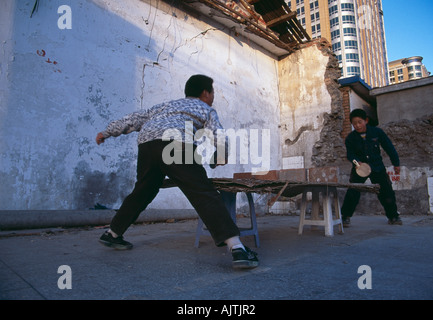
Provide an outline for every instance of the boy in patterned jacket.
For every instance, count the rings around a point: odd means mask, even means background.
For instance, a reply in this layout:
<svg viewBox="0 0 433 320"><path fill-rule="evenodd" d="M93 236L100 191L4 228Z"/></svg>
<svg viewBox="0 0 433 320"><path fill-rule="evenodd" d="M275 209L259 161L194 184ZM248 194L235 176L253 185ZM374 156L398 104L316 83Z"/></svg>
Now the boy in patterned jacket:
<svg viewBox="0 0 433 320"><path fill-rule="evenodd" d="M131 249L133 245L123 239L123 234L145 209L156 196L166 176L175 182L188 199L206 226L217 246L228 246L232 254L234 268L253 268L258 266L257 254L241 243L239 236L239 229L233 221L220 195L208 178L206 171L196 156L190 157L187 150L195 150L197 146L191 136L199 130L209 130L216 138L218 129L222 129L216 110L211 107L214 99L213 79L203 75L194 75L187 82L185 86L185 98L156 105L149 109L132 113L119 120L111 122L104 131L98 133L96 139L98 145L104 142L107 138L138 131L137 181L131 194L126 197L110 224L110 229L101 236L100 241L104 245L117 249ZM180 149L171 148L172 141L166 138L175 134ZM173 159L173 154L181 152L181 161L168 161ZM190 131L186 129L192 127Z"/></svg>

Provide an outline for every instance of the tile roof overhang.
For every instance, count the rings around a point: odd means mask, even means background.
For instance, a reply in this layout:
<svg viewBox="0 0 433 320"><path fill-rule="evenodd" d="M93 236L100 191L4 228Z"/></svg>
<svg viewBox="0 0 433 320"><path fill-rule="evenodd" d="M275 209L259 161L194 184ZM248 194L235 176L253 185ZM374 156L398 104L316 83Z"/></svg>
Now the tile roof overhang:
<svg viewBox="0 0 433 320"><path fill-rule="evenodd" d="M232 1L224 0L181 0L184 4L205 15L225 26L244 36L253 42L261 46L270 52L279 57L287 55L299 49L299 45L312 40L296 18L296 12L292 12L287 5L284 0L236 0Z"/></svg>

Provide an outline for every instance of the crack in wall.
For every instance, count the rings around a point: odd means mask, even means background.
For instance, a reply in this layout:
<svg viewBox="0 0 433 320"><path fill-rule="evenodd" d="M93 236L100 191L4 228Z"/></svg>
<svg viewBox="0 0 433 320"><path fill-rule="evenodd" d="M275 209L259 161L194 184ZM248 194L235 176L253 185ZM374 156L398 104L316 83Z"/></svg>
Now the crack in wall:
<svg viewBox="0 0 433 320"><path fill-rule="evenodd" d="M291 139L287 139L286 138L285 143L287 146L291 146L297 143L297 142L300 138L303 133L307 131L314 131L314 126L312 125L304 125L298 130L296 135L294 139L292 141Z"/></svg>
<svg viewBox="0 0 433 320"><path fill-rule="evenodd" d="M166 52L166 44L171 35L169 31L172 27L173 23L173 19L177 18L176 12L173 12L168 26L166 35L164 39L162 49L158 53L156 60L151 63L144 63L142 67L141 74L141 81L140 108L143 109L144 91L146 86L145 77L145 73L146 67L151 67L160 66L160 60L163 53ZM203 38L208 32L213 31L217 31L221 29L215 28L209 28L200 32L196 35L184 41L180 42L180 44L176 46L176 41L174 41L171 50L169 53L172 58L174 58L176 51L180 48L185 46L199 38ZM149 36L149 42L146 49L148 51L150 51L150 42L152 37L153 25L152 23L150 38ZM190 57L195 54L199 53L199 49L190 53ZM148 25L148 19L144 20ZM156 19L156 12L155 17ZM150 18L150 12L149 15Z"/></svg>

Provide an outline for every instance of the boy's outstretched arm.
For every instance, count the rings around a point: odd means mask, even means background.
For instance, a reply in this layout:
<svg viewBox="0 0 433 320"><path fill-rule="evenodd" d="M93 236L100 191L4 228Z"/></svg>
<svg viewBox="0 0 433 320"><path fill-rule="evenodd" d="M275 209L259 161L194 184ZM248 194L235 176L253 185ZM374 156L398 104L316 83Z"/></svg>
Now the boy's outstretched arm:
<svg viewBox="0 0 433 320"><path fill-rule="evenodd" d="M122 134L128 134L135 131L140 131L143 124L151 115L150 110L143 110L141 111L132 113L127 115L119 120L113 121L107 126L106 130L98 133L96 137L96 143L99 145L104 142L109 137L116 137Z"/></svg>

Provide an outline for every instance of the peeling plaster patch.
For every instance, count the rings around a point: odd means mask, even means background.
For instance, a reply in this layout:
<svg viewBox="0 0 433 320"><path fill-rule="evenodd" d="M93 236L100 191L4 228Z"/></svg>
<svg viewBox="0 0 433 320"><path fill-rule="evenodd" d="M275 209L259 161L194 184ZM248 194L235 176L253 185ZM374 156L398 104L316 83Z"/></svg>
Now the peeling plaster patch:
<svg viewBox="0 0 433 320"><path fill-rule="evenodd" d="M280 78L281 116L280 125L282 137L282 142L283 157L298 156L304 156L306 166L311 166L312 147L320 138L320 132L324 125L324 114L331 111L331 98L324 82L325 71L330 57L322 55L316 46L309 46L297 51L279 62Z"/></svg>
<svg viewBox="0 0 433 320"><path fill-rule="evenodd" d="M83 156L85 154L89 154L93 148L92 147L90 144L90 142L89 138L85 137L82 137L78 138L79 149L78 152L79 157Z"/></svg>
<svg viewBox="0 0 433 320"><path fill-rule="evenodd" d="M125 175L122 171L116 172L103 172L95 170L91 170L90 165L84 161L80 161L74 169L74 173L71 185L73 194L74 209L84 209L93 208L96 203L100 203L108 207L115 209L120 205L123 200L132 190L133 186L133 182L127 181Z"/></svg>
<svg viewBox="0 0 433 320"><path fill-rule="evenodd" d="M110 103L106 103L105 101L105 97L103 94L101 89L99 88L94 89L92 84L88 88L88 92L89 94L86 99L87 102L95 107L97 113L103 118L107 120L109 120L111 116L110 107ZM91 120L87 118L88 122L89 121Z"/></svg>

